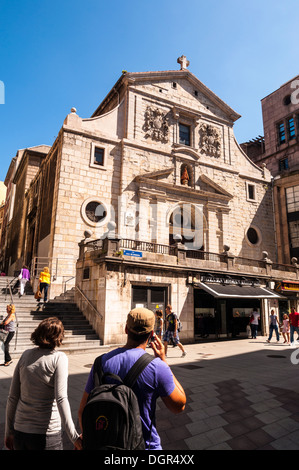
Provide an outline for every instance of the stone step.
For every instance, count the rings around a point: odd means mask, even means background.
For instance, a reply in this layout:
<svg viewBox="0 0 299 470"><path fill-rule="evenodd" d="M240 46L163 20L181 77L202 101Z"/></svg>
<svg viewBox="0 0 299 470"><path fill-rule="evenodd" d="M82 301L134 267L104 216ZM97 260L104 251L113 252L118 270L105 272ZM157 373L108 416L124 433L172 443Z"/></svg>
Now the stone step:
<svg viewBox="0 0 299 470"><path fill-rule="evenodd" d="M10 351L12 358L17 358L28 348L34 347L30 339L32 333L42 320L51 316L57 316L62 322L65 329L65 335L63 343L59 349L67 354L78 354L86 352L92 352L97 353L101 345L101 341L91 325L77 306L74 300L74 291L62 296L52 299L47 303L41 302L38 304L32 292L30 293L28 288L27 294L20 298L18 294L13 295L13 302L16 308L18 327L17 333L11 342ZM0 317L4 318L6 315L6 307L11 301L10 295L5 295L6 277L0 281Z"/></svg>
<svg viewBox="0 0 299 470"><path fill-rule="evenodd" d="M101 347L100 342L99 340L98 345L91 345L87 342L80 344L82 345L68 346L63 346L63 345L58 349L68 355L73 354L81 354L90 353L99 354L100 349ZM31 348L29 347L33 347L32 342L31 345L22 349L17 348L15 351L13 347L11 347L10 352L10 354L13 360L15 359L19 359L19 358L25 350Z"/></svg>

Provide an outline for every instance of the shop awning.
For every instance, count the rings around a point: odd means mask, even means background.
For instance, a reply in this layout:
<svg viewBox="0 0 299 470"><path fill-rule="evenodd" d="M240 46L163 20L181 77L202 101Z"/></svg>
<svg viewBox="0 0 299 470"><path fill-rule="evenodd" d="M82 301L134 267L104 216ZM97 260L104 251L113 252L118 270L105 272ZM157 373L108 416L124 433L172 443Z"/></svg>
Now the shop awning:
<svg viewBox="0 0 299 470"><path fill-rule="evenodd" d="M284 299L285 297L276 292L266 288L258 286L231 285L229 284L226 285L222 284L202 282L198 282L193 286L203 289L214 297L219 298L231 298L264 299Z"/></svg>

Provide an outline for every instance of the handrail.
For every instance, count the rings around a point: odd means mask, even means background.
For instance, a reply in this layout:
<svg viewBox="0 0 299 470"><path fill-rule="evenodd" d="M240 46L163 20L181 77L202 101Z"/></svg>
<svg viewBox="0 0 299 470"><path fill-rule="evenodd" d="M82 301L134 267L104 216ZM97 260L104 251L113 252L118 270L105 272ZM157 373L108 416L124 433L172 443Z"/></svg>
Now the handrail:
<svg viewBox="0 0 299 470"><path fill-rule="evenodd" d="M80 288L76 285L75 284L75 288L88 303L93 309L95 311L96 315L98 315L101 319L102 320L103 320L103 316L96 308L92 303L86 296Z"/></svg>
<svg viewBox="0 0 299 470"><path fill-rule="evenodd" d="M12 294L11 285L17 278L19 276L17 276L9 282L7 278L7 280L5 292L5 301L6 303L7 295L7 291L9 291L10 295L11 303L13 303L13 298Z"/></svg>
<svg viewBox="0 0 299 470"><path fill-rule="evenodd" d="M66 283L70 281L76 277L77 276L71 276L73 277L69 277L65 282L63 279L63 283L62 283L64 287L63 288L63 292L65 295L66 291ZM64 275L63 278L65 277Z"/></svg>

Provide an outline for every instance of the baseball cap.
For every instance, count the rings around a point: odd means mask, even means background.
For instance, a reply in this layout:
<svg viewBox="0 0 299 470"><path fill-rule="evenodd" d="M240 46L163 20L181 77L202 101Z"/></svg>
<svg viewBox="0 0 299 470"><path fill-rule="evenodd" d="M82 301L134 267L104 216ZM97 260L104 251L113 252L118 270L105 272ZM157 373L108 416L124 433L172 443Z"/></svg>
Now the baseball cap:
<svg viewBox="0 0 299 470"><path fill-rule="evenodd" d="M135 334L140 335L144 334L149 333L154 329L155 320L155 316L152 311L145 308L133 308L129 313L127 317L127 327L129 331Z"/></svg>

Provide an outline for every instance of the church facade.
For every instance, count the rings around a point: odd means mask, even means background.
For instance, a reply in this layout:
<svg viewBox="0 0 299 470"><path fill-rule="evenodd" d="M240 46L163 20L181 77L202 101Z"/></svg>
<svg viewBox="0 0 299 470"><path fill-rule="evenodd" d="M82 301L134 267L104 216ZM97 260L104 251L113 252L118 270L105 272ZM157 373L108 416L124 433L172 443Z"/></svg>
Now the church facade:
<svg viewBox="0 0 299 470"><path fill-rule="evenodd" d="M204 333L219 336L245 331L253 308L259 309L261 316L261 331L266 332L270 306L278 309L279 296L271 290L273 280L281 278L282 267L273 265L277 258L275 240L270 171L254 164L242 150L235 139L233 125L241 117L201 82L189 71L187 59L183 56L178 59L180 69L157 72L123 73L106 97L90 118L82 118L74 107L66 118L56 140L44 159L26 194L28 211L24 215L24 224L35 226L30 246L34 270L40 258L51 265L52 279L51 296L59 294L62 290L75 284L77 302L94 324L105 344L119 343L123 340L125 319L129 309L138 305L164 309L168 302L183 321L182 340L189 341L202 334L202 324L205 319ZM292 265L287 274L290 280L297 279L297 267ZM45 218L39 218L41 204ZM37 241L34 234L43 232Z"/></svg>

